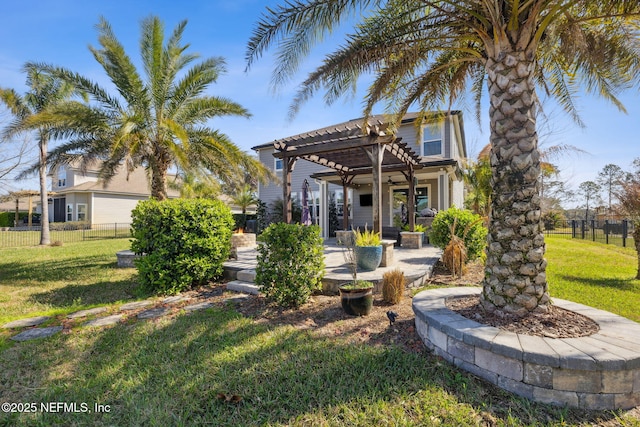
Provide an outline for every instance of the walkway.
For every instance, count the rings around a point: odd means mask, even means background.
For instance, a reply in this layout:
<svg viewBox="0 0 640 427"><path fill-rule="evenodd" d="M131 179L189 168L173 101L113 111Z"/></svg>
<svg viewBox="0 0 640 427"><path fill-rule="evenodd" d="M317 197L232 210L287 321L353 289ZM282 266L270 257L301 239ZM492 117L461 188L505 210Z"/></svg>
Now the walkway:
<svg viewBox="0 0 640 427"><path fill-rule="evenodd" d="M380 267L371 272L358 272L358 279L371 281L379 287L385 272L393 270L397 268L404 272L409 287L420 287L431 276L434 266L441 256L441 250L429 245L427 245L420 249L414 249L394 248L394 261L392 265L385 267ZM325 261L325 274L323 278L323 290L329 292L337 292L338 285L352 280L351 274L343 257L344 247L336 245L335 239L327 239L324 247ZM224 263L225 277L234 281L239 281L240 288L233 290L240 290L244 292L250 292L255 273L257 250L253 248L238 248L238 260L231 260ZM258 293L254 285L251 293ZM232 283L230 289L233 289L236 284Z"/></svg>
<svg viewBox="0 0 640 427"><path fill-rule="evenodd" d="M158 318L182 312L188 313L213 307L212 297L221 295L221 291L215 291L205 288L198 291L189 291L179 295L162 298L152 298L122 304L118 306L100 307L70 313L62 320L47 316L41 316L17 320L4 324L0 328L22 330L9 339L16 341L25 341L52 336L66 329L78 326L98 328L117 324L132 320L145 320ZM232 295L224 301L236 301L247 297L247 295Z"/></svg>

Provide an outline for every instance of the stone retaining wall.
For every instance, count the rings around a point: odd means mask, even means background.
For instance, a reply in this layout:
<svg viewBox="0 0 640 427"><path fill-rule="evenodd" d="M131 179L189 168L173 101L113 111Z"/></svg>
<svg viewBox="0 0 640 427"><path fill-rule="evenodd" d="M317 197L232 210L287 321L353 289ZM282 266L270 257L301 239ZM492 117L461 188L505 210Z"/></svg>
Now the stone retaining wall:
<svg viewBox="0 0 640 427"><path fill-rule="evenodd" d="M252 233L234 233L231 237L231 247L233 248L248 247L252 247L256 246L256 234Z"/></svg>
<svg viewBox="0 0 640 427"><path fill-rule="evenodd" d="M640 405L640 324L614 314L568 301L553 299L554 304L562 308L582 314L597 322L601 328L599 332L588 337L557 339L511 333L467 319L447 308L445 303L448 298L479 294L482 289L466 287L438 289L421 292L413 298L413 307L417 331L428 348L451 363L506 390L534 401L557 405L597 410L628 409Z"/></svg>

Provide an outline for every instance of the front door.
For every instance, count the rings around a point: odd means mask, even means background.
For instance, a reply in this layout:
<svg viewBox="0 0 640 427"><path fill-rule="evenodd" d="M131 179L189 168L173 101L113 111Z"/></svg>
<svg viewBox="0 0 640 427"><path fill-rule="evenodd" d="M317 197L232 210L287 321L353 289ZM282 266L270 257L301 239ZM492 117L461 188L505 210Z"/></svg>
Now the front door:
<svg viewBox="0 0 640 427"><path fill-rule="evenodd" d="M66 214L66 198L57 198L53 200L53 207L54 213L53 222L65 222Z"/></svg>

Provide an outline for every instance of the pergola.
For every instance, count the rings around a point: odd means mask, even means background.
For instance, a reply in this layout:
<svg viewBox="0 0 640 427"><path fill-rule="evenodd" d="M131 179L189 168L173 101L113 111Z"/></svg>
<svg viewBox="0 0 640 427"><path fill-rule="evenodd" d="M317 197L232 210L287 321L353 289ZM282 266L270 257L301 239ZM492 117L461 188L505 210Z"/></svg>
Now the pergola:
<svg viewBox="0 0 640 427"><path fill-rule="evenodd" d="M286 223L291 223L291 174L296 162L300 158L333 169L340 178L343 186L345 201L347 207L347 189L357 175L372 175L373 230L379 233L382 229L382 186L381 175L386 172L401 172L409 184L408 200L415 200L415 187L414 183L415 171L423 167L416 152L393 133L388 124L376 119L365 122L361 120L348 122L344 124L277 140L273 144L276 151L273 156L283 160L283 212ZM415 207L413 203L408 203L409 230L414 231L415 221ZM348 215L343 216L343 228L348 229Z"/></svg>

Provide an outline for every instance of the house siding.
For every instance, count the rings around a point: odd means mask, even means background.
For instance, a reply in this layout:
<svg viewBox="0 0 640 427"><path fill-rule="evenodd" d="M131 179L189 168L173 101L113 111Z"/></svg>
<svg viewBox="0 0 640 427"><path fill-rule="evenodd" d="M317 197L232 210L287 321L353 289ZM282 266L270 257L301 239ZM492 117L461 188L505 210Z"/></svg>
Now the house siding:
<svg viewBox="0 0 640 427"><path fill-rule="evenodd" d="M131 223L131 213L139 201L149 199L145 197L131 196L127 196L123 195L116 198L112 195L100 194L94 194L93 199L93 224L124 223Z"/></svg>
<svg viewBox="0 0 640 427"><path fill-rule="evenodd" d="M315 197L319 194L319 185L312 179L308 176L327 169L324 167L302 159L298 159L295 164L293 172L291 174L291 191L296 194L296 198L300 203L303 181L307 179L309 186ZM280 182L270 182L266 184L261 184L259 190L259 199L269 205L276 200L282 199L283 190L282 189L282 172L275 172ZM273 154L275 150L272 148L260 149L257 156L261 162L274 170L275 166ZM334 186L330 186L330 191L340 187Z"/></svg>

